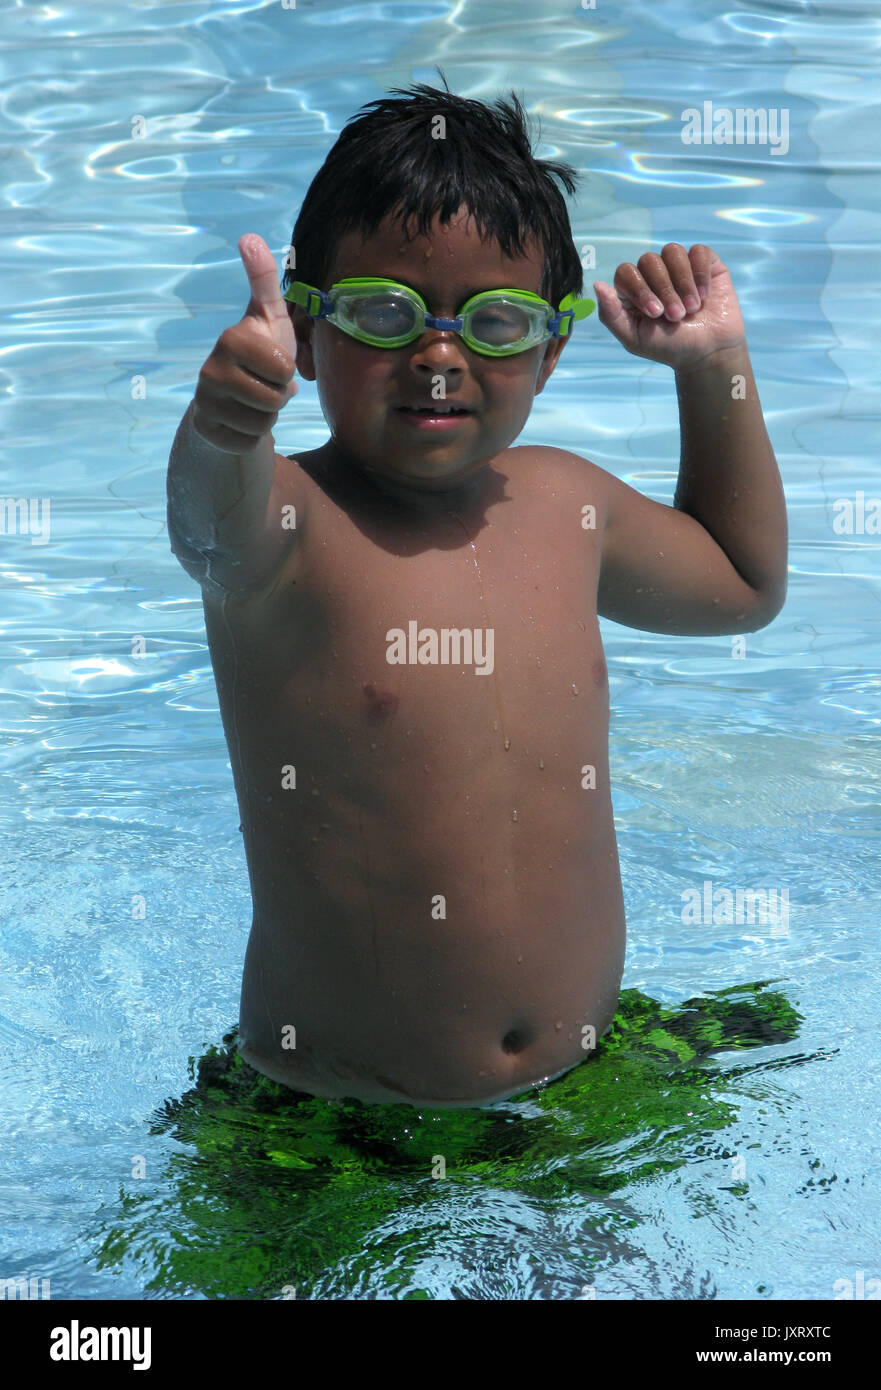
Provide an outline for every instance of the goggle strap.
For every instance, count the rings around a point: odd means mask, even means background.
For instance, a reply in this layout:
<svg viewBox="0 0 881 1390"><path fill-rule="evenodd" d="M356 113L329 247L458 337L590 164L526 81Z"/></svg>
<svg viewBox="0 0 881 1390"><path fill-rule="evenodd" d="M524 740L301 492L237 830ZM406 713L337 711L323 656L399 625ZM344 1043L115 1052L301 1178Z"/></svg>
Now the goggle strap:
<svg viewBox="0 0 881 1390"><path fill-rule="evenodd" d="M571 314L567 332L571 331L572 323L586 317L596 309L596 302L590 298L579 299L575 295L570 293L561 300L559 307L559 313Z"/></svg>
<svg viewBox="0 0 881 1390"><path fill-rule="evenodd" d="M287 290L283 292L283 298L302 307L311 318L320 318L325 316L332 310L332 299L324 292L307 285L303 282L292 282Z"/></svg>

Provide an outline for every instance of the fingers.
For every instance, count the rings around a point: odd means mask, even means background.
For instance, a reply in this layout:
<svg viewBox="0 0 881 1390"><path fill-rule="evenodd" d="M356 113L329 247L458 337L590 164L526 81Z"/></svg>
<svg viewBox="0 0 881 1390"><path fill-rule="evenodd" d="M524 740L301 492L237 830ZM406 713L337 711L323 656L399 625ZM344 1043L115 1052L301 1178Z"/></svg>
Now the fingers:
<svg viewBox="0 0 881 1390"><path fill-rule="evenodd" d="M634 264L627 262L621 264L616 271L614 285L617 292L650 318L665 316L672 321L677 321L700 308L701 302L710 292L712 253L709 247L698 243L688 252L680 243L667 243L660 253L646 253Z"/></svg>
<svg viewBox="0 0 881 1390"><path fill-rule="evenodd" d="M194 397L193 423L197 433L218 448L231 452L243 452L254 447L261 437L272 430L282 408L299 389L293 379L294 359L270 337L263 335L249 318L224 331L201 369Z"/></svg>
<svg viewBox="0 0 881 1390"><path fill-rule="evenodd" d="M285 387L292 378L295 368L295 357L272 338L256 333L249 321L245 320L225 330L218 340L208 361L215 361L224 368L228 362L271 388Z"/></svg>
<svg viewBox="0 0 881 1390"><path fill-rule="evenodd" d="M194 398L193 424L198 434L216 447L228 452L246 452L256 446L262 437L271 432L275 425L281 408L298 389L293 381L274 410L269 406L255 406L242 399L248 394L244 387L239 395L226 381L222 384L213 381L210 375L203 372L200 376Z"/></svg>
<svg viewBox="0 0 881 1390"><path fill-rule="evenodd" d="M197 432L209 442L226 451L245 452L255 447L261 438L272 431L278 418L278 412L268 413L247 408L238 404L228 397L217 400L206 400L203 388L197 387L194 401L193 424Z"/></svg>

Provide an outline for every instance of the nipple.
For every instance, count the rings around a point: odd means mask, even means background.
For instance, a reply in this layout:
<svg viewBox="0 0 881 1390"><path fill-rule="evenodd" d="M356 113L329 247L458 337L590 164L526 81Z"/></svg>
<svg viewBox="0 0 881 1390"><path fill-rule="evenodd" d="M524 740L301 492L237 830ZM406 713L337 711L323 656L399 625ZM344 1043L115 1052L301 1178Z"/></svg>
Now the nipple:
<svg viewBox="0 0 881 1390"><path fill-rule="evenodd" d="M376 685L372 682L363 684L363 691L366 698L366 712L368 719L374 722L382 720L394 713L398 709L399 699L395 693L387 691L378 691Z"/></svg>

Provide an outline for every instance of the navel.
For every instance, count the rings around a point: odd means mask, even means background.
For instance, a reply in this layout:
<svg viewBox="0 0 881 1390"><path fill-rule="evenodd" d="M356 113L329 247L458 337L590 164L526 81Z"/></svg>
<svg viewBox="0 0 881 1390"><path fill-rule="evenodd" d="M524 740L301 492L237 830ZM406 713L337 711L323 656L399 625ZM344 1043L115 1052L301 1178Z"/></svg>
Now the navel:
<svg viewBox="0 0 881 1390"><path fill-rule="evenodd" d="M513 1054L521 1052L527 1044L529 1039L525 1030L521 1029L513 1029L508 1031L502 1040L502 1048L506 1053Z"/></svg>

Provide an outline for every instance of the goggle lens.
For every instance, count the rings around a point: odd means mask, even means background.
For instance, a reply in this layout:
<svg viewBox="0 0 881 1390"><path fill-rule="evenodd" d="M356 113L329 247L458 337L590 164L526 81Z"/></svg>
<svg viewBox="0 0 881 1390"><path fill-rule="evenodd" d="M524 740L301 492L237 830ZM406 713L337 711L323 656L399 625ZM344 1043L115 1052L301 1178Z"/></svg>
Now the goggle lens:
<svg viewBox="0 0 881 1390"><path fill-rule="evenodd" d="M482 345L514 351L523 346L532 345L537 330L543 332L547 318L547 312L538 308L528 308L515 302L499 298L475 308L466 315L465 329Z"/></svg>
<svg viewBox="0 0 881 1390"><path fill-rule="evenodd" d="M328 318L340 328L368 341L377 339L384 343L412 340L419 332L419 306L406 294L393 290L385 290L364 295L351 291L338 292L334 307Z"/></svg>

